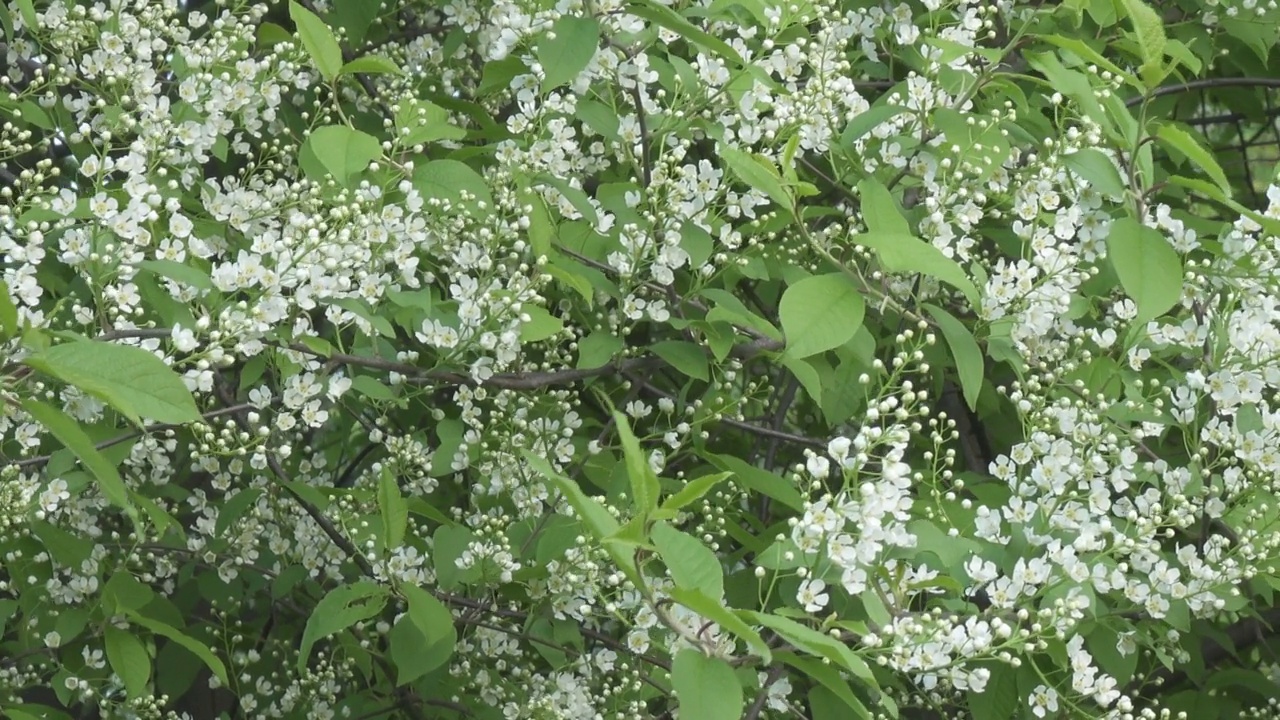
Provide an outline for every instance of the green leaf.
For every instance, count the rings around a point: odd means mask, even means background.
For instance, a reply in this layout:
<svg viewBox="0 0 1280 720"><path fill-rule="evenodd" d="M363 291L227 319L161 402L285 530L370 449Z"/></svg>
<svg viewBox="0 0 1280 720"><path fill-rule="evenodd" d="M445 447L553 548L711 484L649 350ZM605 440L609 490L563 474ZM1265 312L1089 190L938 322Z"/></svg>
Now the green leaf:
<svg viewBox="0 0 1280 720"><path fill-rule="evenodd" d="M722 470L732 472L737 483L748 489L765 495L796 511L804 511L804 499L792 484L780 476L776 474L749 464L735 456L706 453L704 457Z"/></svg>
<svg viewBox="0 0 1280 720"><path fill-rule="evenodd" d="M1133 321L1135 325L1141 326L1172 308L1180 300L1183 284L1183 271L1181 258L1159 231L1141 224L1130 216L1113 220L1107 240L1109 257L1124 290L1138 306L1138 315Z"/></svg>
<svg viewBox="0 0 1280 720"><path fill-rule="evenodd" d="M339 74L346 75L362 73L369 74L405 74L403 70L390 59L375 55L367 55L353 60L342 65Z"/></svg>
<svg viewBox="0 0 1280 720"><path fill-rule="evenodd" d="M1067 168L1074 172L1091 187L1101 193L1114 199L1124 198L1128 188L1114 163L1104 153L1094 148L1085 148L1063 157L1063 161Z"/></svg>
<svg viewBox="0 0 1280 720"><path fill-rule="evenodd" d="M315 156L326 171L340 184L346 186L351 177L367 169L370 163L381 156L381 146L377 139L370 135L343 125L330 125L315 129L308 137L304 144Z"/></svg>
<svg viewBox="0 0 1280 720"><path fill-rule="evenodd" d="M903 113L908 112L906 107L895 105L877 103L851 119L841 135L841 144L851 151L855 142L860 139L879 125Z"/></svg>
<svg viewBox="0 0 1280 720"><path fill-rule="evenodd" d="M891 273L918 273L933 277L961 291L975 309L981 304L978 290L959 265L931 244L907 234L882 232L870 232L855 236L854 242L875 250L885 270Z"/></svg>
<svg viewBox="0 0 1280 720"><path fill-rule="evenodd" d="M520 312L529 316L530 320L521 324L520 335L520 342L525 343L537 342L555 337L564 329L564 322L559 318L554 316L544 308L534 305L525 305Z"/></svg>
<svg viewBox="0 0 1280 720"><path fill-rule="evenodd" d="M224 664L205 644L189 636L168 624L139 615L137 612L125 610L125 614L131 623L142 627L157 635L164 637L177 644L190 652L203 662L226 687L229 683L227 672Z"/></svg>
<svg viewBox="0 0 1280 720"><path fill-rule="evenodd" d="M726 42L696 26L672 9L652 0L633 0L626 5L627 12L676 33L692 44L698 45L740 66L744 64L740 55Z"/></svg>
<svg viewBox="0 0 1280 720"><path fill-rule="evenodd" d="M1207 150L1190 134L1178 127L1168 123L1159 123L1156 130L1156 137L1164 145L1189 159L1202 171L1208 175L1228 198L1231 194L1231 187L1225 173L1212 154Z"/></svg>
<svg viewBox="0 0 1280 720"><path fill-rule="evenodd" d="M583 17L565 14L558 19L553 26L550 34L538 42L535 53L543 69L542 91L546 92L561 85L572 83L587 66L597 51L600 39L600 28L597 20L592 17Z"/></svg>
<svg viewBox="0 0 1280 720"><path fill-rule="evenodd" d="M649 350L686 376L706 382L710 379L708 362L704 351L700 345L688 341L672 340L667 340L650 345Z"/></svg>
<svg viewBox="0 0 1280 720"><path fill-rule="evenodd" d="M1128 83L1141 88L1141 83L1137 78L1114 63L1080 39L1058 35L1039 35L1038 39L1072 52L1080 58L1120 77Z"/></svg>
<svg viewBox="0 0 1280 720"><path fill-rule="evenodd" d="M48 430L64 446L75 454L96 479L99 490L106 499L122 509L132 518L137 518L137 512L130 502L128 491L115 466L111 463L95 448L94 443L74 419L53 406L29 398L22 401L22 408Z"/></svg>
<svg viewBox="0 0 1280 720"><path fill-rule="evenodd" d="M116 571L103 587L103 609L110 614L124 614L125 612L141 610L155 598L155 593L151 588L137 580L127 571Z"/></svg>
<svg viewBox="0 0 1280 720"><path fill-rule="evenodd" d="M986 667L991 674L982 693L968 692L968 706L973 715L974 720L1009 720L1014 717L1021 702L1017 686L1017 671L1007 665L992 663ZM1122 678L1118 681L1123 684L1127 681Z"/></svg>
<svg viewBox="0 0 1280 720"><path fill-rule="evenodd" d="M592 369L601 367L611 362L616 354L620 352L624 346L623 341L605 330L596 330L578 342L578 360L575 367L582 369Z"/></svg>
<svg viewBox="0 0 1280 720"><path fill-rule="evenodd" d="M8 286L0 280L0 342L16 337L20 331L18 310L9 293Z"/></svg>
<svg viewBox="0 0 1280 720"><path fill-rule="evenodd" d="M720 658L708 657L693 648L684 648L678 652L672 662L671 675L672 686L679 705L680 717L701 720L739 720L742 714L744 701L743 690L731 666Z"/></svg>
<svg viewBox="0 0 1280 720"><path fill-rule="evenodd" d="M488 185L479 173L463 162L451 159L440 159L431 161L417 166L414 171L413 184L425 200L436 199L450 201L455 207L482 210L479 203L484 203L484 216L493 210L494 204ZM462 200L462 191L468 192L472 196L471 200Z"/></svg>
<svg viewBox="0 0 1280 720"><path fill-rule="evenodd" d="M984 362L982 353L969 328L949 313L937 306L927 303L922 306L934 320L951 350L955 362L962 393L970 409L976 411L978 398L980 394L984 372Z"/></svg>
<svg viewBox="0 0 1280 720"><path fill-rule="evenodd" d="M353 47L359 47L364 43L367 32L383 7L384 3L367 0L334 0L332 17L338 24L346 30L346 37Z"/></svg>
<svg viewBox="0 0 1280 720"><path fill-rule="evenodd" d="M104 628L103 635L106 655L112 669L121 679L129 696L135 700L147 696L146 690L151 673L151 659L144 644L131 632L108 625Z"/></svg>
<svg viewBox="0 0 1280 720"><path fill-rule="evenodd" d="M162 423L181 424L200 420L200 414L190 393L180 377L162 361L150 352L137 347L88 340L61 343L22 361L34 369L63 381L107 403L135 424L141 426L143 417Z"/></svg>
<svg viewBox="0 0 1280 720"><path fill-rule="evenodd" d="M303 45L316 68L327 81L332 82L340 73L342 66L342 56L341 49L329 27L321 19L294 0L289 0L289 15L295 23Z"/></svg>
<svg viewBox="0 0 1280 720"><path fill-rule="evenodd" d="M602 506L583 492L577 483L555 471L546 460L524 449L522 454L533 470L541 475L563 494L578 516L597 539L602 539L610 536L617 532L620 526L617 520Z"/></svg>
<svg viewBox="0 0 1280 720"><path fill-rule="evenodd" d="M715 553L699 540L662 522L657 522L652 528L651 537L670 573L677 587L700 591L712 600L718 601L724 593L723 569Z"/></svg>
<svg viewBox="0 0 1280 720"><path fill-rule="evenodd" d="M783 184L779 172L770 163L755 155L747 153L724 143L717 145L717 154L737 178L749 186L765 193L783 210L789 213L793 212L794 203L790 193Z"/></svg>
<svg viewBox="0 0 1280 720"><path fill-rule="evenodd" d="M1164 77L1163 65L1166 36L1164 30L1164 23L1159 14L1142 0L1122 0L1122 4L1134 28L1135 38L1138 43L1143 63L1139 73L1150 88L1157 86Z"/></svg>
<svg viewBox="0 0 1280 720"><path fill-rule="evenodd" d="M836 348L850 341L862 325L865 313L865 302L850 279L841 272L809 277L789 286L783 294L779 306L779 318L785 334L788 354L796 358L804 358Z"/></svg>
<svg viewBox="0 0 1280 720"><path fill-rule="evenodd" d="M407 526L408 507L402 495L397 481L388 466L384 465L380 474L378 497L378 504L384 528L384 547L389 551L399 547L403 544Z"/></svg>
<svg viewBox="0 0 1280 720"><path fill-rule="evenodd" d="M40 26L39 20L32 0L14 0L20 12L24 24L28 30L37 30Z"/></svg>
<svg viewBox="0 0 1280 720"><path fill-rule="evenodd" d="M821 658L825 658L857 677L870 687L878 689L878 684L867 663L857 655L844 643L831 636L785 617L758 612L741 612L744 616L772 630L799 650Z"/></svg>
<svg viewBox="0 0 1280 720"><path fill-rule="evenodd" d="M351 584L336 587L318 602L306 624L300 643L297 669L301 672L306 666L314 644L319 640L379 614L387 602L387 589L370 581L358 581Z"/></svg>
<svg viewBox="0 0 1280 720"><path fill-rule="evenodd" d="M661 505L661 510L673 511L680 510L701 498L719 483L732 476L733 472L721 472L716 474L705 475L690 481L676 493L668 497Z"/></svg>
<svg viewBox="0 0 1280 720"><path fill-rule="evenodd" d="M660 490L660 483L630 426L628 418L622 413L611 407L612 413L622 446L628 475L633 502L639 516L645 517L657 507Z"/></svg>
<svg viewBox="0 0 1280 720"><path fill-rule="evenodd" d="M402 145L411 146L443 139L456 140L466 137L466 131L450 122L450 116L447 110L432 102L410 98L399 102L400 108L396 115L396 126L402 131L395 136ZM403 133L406 128L408 133Z"/></svg>
<svg viewBox="0 0 1280 720"><path fill-rule="evenodd" d="M865 706L852 691L848 682L843 679L838 671L829 664L789 652L780 652L775 654L776 659L799 670L803 676L816 680L857 717L868 718L873 717ZM843 718L848 717L847 713L833 714L832 718Z"/></svg>
<svg viewBox="0 0 1280 720"><path fill-rule="evenodd" d="M546 460L527 450L522 450L521 454L533 469L549 481L565 498L584 525L609 553L611 557L618 566L637 587L643 586L643 582L633 557L618 543L607 541L619 532L621 527L618 521L599 503L584 493L576 482L556 472Z"/></svg>
<svg viewBox="0 0 1280 720"><path fill-rule="evenodd" d="M247 510L255 504L264 491L260 488L246 488L241 490L224 502L219 509L215 526L214 537L225 537L225 533L242 517Z"/></svg>
<svg viewBox="0 0 1280 720"><path fill-rule="evenodd" d="M870 231L911 235L911 229L907 220L903 215L896 200L889 189L871 175L859 182L858 187L861 203L861 211L865 223Z"/></svg>
<svg viewBox="0 0 1280 720"><path fill-rule="evenodd" d="M393 659L398 668L397 683L402 685L426 674L445 664L453 654L457 639L453 616L447 607L426 590L412 585L403 585L399 588L408 603L408 610L401 622L408 620L416 634L420 643L418 647L409 648L412 652L413 661L410 669L396 659L395 637L392 641ZM402 657L406 648L401 648Z"/></svg>
<svg viewBox="0 0 1280 720"><path fill-rule="evenodd" d="M137 267L151 272L159 276L185 284L200 290L213 290L215 286L207 273L191 264L162 259L156 259L139 262Z"/></svg>

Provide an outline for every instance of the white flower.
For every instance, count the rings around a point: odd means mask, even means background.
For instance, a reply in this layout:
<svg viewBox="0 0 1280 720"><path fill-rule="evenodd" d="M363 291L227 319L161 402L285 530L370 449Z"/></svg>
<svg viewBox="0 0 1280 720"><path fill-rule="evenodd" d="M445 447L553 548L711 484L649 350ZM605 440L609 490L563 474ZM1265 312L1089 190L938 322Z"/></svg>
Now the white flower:
<svg viewBox="0 0 1280 720"><path fill-rule="evenodd" d="M820 612L829 602L829 595L825 592L826 582L820 579L806 579L801 584L797 592L797 599L802 605L805 611L812 613Z"/></svg>

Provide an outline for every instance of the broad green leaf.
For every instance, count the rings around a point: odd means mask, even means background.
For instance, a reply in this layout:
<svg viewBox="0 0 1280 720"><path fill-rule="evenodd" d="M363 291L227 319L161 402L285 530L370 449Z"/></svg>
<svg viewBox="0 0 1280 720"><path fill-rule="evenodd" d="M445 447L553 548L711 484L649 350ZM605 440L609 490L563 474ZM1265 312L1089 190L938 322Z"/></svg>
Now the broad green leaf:
<svg viewBox="0 0 1280 720"><path fill-rule="evenodd" d="M938 306L926 303L923 307L934 320L951 350L955 362L962 393L970 409L976 410L984 373L984 362L982 352L968 327L949 313Z"/></svg>
<svg viewBox="0 0 1280 720"><path fill-rule="evenodd" d="M778 310L786 341L788 354L796 358L803 358L833 349L850 341L861 326L865 315L865 302L850 279L841 272L806 278L788 287L782 296Z"/></svg>
<svg viewBox="0 0 1280 720"><path fill-rule="evenodd" d="M1180 299L1183 286L1183 265L1177 253L1159 231L1141 224L1127 215L1112 222L1107 240L1109 257L1124 290L1138 306L1138 314L1134 321L1134 325L1141 326L1172 308Z"/></svg>
<svg viewBox="0 0 1280 720"><path fill-rule="evenodd" d="M181 424L200 420L200 414L187 387L176 373L152 353L137 347L94 341L74 341L55 345L42 352L28 357L23 362L34 369L63 381L107 403L135 424L141 426L143 417L162 423Z"/></svg>
<svg viewBox="0 0 1280 720"><path fill-rule="evenodd" d="M112 614L124 614L125 612L141 610L155 598L155 593L150 587L142 583L127 571L116 571L103 587L103 609Z"/></svg>
<svg viewBox="0 0 1280 720"><path fill-rule="evenodd" d="M602 539L610 536L617 532L620 526L617 520L601 505L583 492L576 482L558 473L545 459L525 450L522 454L533 470L549 481L554 488L560 491L578 516L597 539Z"/></svg>
<svg viewBox="0 0 1280 720"><path fill-rule="evenodd" d="M370 135L343 125L330 125L315 129L308 137L305 143L327 172L340 184L347 185L351 177L367 169L370 163L381 156L381 146L377 139Z"/></svg>
<svg viewBox="0 0 1280 720"><path fill-rule="evenodd" d="M632 499L638 517L647 517L657 506L660 493L660 483L630 426L628 418L622 413L614 409L612 414L623 450Z"/></svg>
<svg viewBox="0 0 1280 720"><path fill-rule="evenodd" d="M436 104L425 100L407 99L399 102L400 108L396 115L396 126L401 131L396 137L401 144L409 146L441 140L457 140L466 136L465 130L451 123L448 111Z"/></svg>
<svg viewBox="0 0 1280 720"><path fill-rule="evenodd" d="M385 606L387 599L387 588L369 581L358 581L351 584L336 587L318 602L306 624L299 646L297 669L301 672L306 666L314 644L319 640L346 629L361 621L367 620L379 614Z"/></svg>
<svg viewBox="0 0 1280 720"><path fill-rule="evenodd" d="M24 24L28 30L37 30L40 26L39 20L34 5L33 0L15 0L15 3L18 8Z"/></svg>
<svg viewBox="0 0 1280 720"><path fill-rule="evenodd" d="M711 51L739 66L743 65L743 59L729 44L717 37L699 28L674 10L653 0L631 0L626 6L626 12L651 22L678 34L689 42Z"/></svg>
<svg viewBox="0 0 1280 720"><path fill-rule="evenodd" d="M407 525L408 507L401 493L397 480L388 466L384 465L380 474L378 497L378 504L384 528L384 547L389 551L399 547L403 544Z"/></svg>
<svg viewBox="0 0 1280 720"><path fill-rule="evenodd" d="M719 455L708 453L703 456L722 470L732 472L736 482L746 488L771 498L796 511L804 511L804 500L797 489L789 482L775 473L756 467L733 455Z"/></svg>
<svg viewBox="0 0 1280 720"><path fill-rule="evenodd" d="M672 511L679 510L697 501L718 484L734 474L731 472L720 472L699 477L690 481L676 493L666 498L661 505L661 509Z"/></svg>
<svg viewBox="0 0 1280 720"><path fill-rule="evenodd" d="M1122 0L1121 2L1134 28L1135 38L1139 46L1143 63L1139 73L1150 89L1160 83L1165 73L1162 69L1166 39L1163 21L1158 13L1142 0Z"/></svg>
<svg viewBox="0 0 1280 720"><path fill-rule="evenodd" d="M337 24L346 30L346 39L355 47L359 47L364 43L367 32L379 13L384 7L384 3L367 0L334 0L331 17Z"/></svg>
<svg viewBox="0 0 1280 720"><path fill-rule="evenodd" d="M57 565L78 570L82 563L91 557L93 550L93 542L87 538L63 529L57 525L41 520L34 520L28 522L28 528L39 541L49 555Z"/></svg>
<svg viewBox="0 0 1280 720"><path fill-rule="evenodd" d="M22 401L22 408L48 430L64 446L75 454L96 479L99 490L107 500L126 511L132 519L137 517L136 509L130 503L128 490L116 469L95 447L93 442L74 419L53 406L29 398Z"/></svg>
<svg viewBox="0 0 1280 720"><path fill-rule="evenodd" d="M657 522L652 528L651 537L670 573L677 587L696 590L717 601L722 597L724 588L723 569L715 553L699 540L688 534L673 528L664 522Z"/></svg>
<svg viewBox="0 0 1280 720"><path fill-rule="evenodd" d="M833 666L815 659L804 657L791 652L779 652L774 655L778 661L796 668L804 676L817 681L857 717L868 719L872 717L865 705L854 694L848 683ZM848 718L847 712L831 716L835 718Z"/></svg>
<svg viewBox="0 0 1280 720"><path fill-rule="evenodd" d="M571 84L586 67L597 51L600 39L600 30L598 22L594 17L584 17L564 14L554 23L549 34L545 36L538 42L535 52L544 74L541 86L544 92L565 84Z"/></svg>
<svg viewBox="0 0 1280 720"><path fill-rule="evenodd" d="M1141 87L1140 80L1107 58L1080 39L1058 35L1039 35L1039 39L1063 49L1070 51L1082 59L1114 74L1134 86Z"/></svg>
<svg viewBox="0 0 1280 720"><path fill-rule="evenodd" d="M520 330L520 342L525 343L536 342L552 338L559 334L564 328L563 320L553 315L544 308L533 305L526 305L520 312L528 315L530 319L522 324Z"/></svg>
<svg viewBox="0 0 1280 720"><path fill-rule="evenodd" d="M346 75L362 73L369 74L404 74L403 70L390 59L375 55L367 55L343 64L340 70L340 75Z"/></svg>
<svg viewBox="0 0 1280 720"><path fill-rule="evenodd" d="M9 293L8 286L0 280L0 343L17 336L20 330L18 310Z"/></svg>
<svg viewBox="0 0 1280 720"><path fill-rule="evenodd" d="M408 604L408 611L400 622L409 622L413 632L400 630L400 647L397 651L397 637L392 637L392 657L397 666L397 684L402 685L426 674L445 664L452 655L457 641L457 635L452 614L438 599L424 589L411 585L402 585L400 589ZM421 643L416 646L403 644L411 637ZM409 658L413 662L401 662Z"/></svg>
<svg viewBox="0 0 1280 720"><path fill-rule="evenodd" d="M130 631L107 625L103 632L105 651L112 670L120 677L129 696L136 699L145 697L147 686L151 673L151 659L144 644Z"/></svg>
<svg viewBox="0 0 1280 720"><path fill-rule="evenodd" d="M200 290L214 290L214 284L207 273L191 264L162 259L154 259L138 263L138 267L149 271L155 274L190 286Z"/></svg>
<svg viewBox="0 0 1280 720"><path fill-rule="evenodd" d="M328 25L321 19L294 0L289 0L289 14L295 23L303 45L316 68L327 81L331 82L339 75L342 65L342 56L341 49Z"/></svg>
<svg viewBox="0 0 1280 720"><path fill-rule="evenodd" d="M742 687L731 666L721 659L704 655L696 649L684 648L678 652L672 662L671 675L672 686L679 705L680 717L701 720L740 720L743 710L744 699Z"/></svg>
<svg viewBox="0 0 1280 720"><path fill-rule="evenodd" d="M974 720L1009 720L1014 717L1022 701L1017 689L1017 671L1005 664L992 663L986 666L991 674L982 693L968 692L968 706L972 713ZM1118 678L1122 685L1127 682L1127 678ZM1104 666L1104 672L1108 672Z"/></svg>
<svg viewBox="0 0 1280 720"><path fill-rule="evenodd" d="M841 142L847 149L852 150L854 143L883 123L903 113L908 112L907 108L902 106L885 104L875 104L849 121L841 135Z"/></svg>
<svg viewBox="0 0 1280 720"><path fill-rule="evenodd" d="M708 382L710 378L708 362L704 351L700 345L691 342L678 340L667 340L649 345L650 350L680 372L692 378Z"/></svg>
<svg viewBox="0 0 1280 720"><path fill-rule="evenodd" d="M854 242L875 250L885 270L891 273L918 273L933 277L959 290L974 308L980 307L981 302L978 290L959 265L931 244L911 235L882 232L870 232L853 237Z"/></svg>
<svg viewBox="0 0 1280 720"><path fill-rule="evenodd" d="M1114 163L1102 152L1094 148L1085 148L1063 157L1064 164L1095 190L1115 200L1125 197L1127 187Z"/></svg>
<svg viewBox="0 0 1280 720"><path fill-rule="evenodd" d="M792 357L788 354L784 354L780 359L781 365L791 372L814 402L820 406L823 400L822 389L822 376L817 366L827 366L824 357L816 356L805 359L799 359Z"/></svg>
<svg viewBox="0 0 1280 720"><path fill-rule="evenodd" d="M373 312L369 306L363 300L353 297L346 298L332 298L327 300L328 303L346 310L351 313L369 323L371 327L384 337L392 338L396 337L395 329L384 315Z"/></svg>
<svg viewBox="0 0 1280 720"><path fill-rule="evenodd" d="M911 235L911 228L890 190L872 175L860 181L858 185L863 219L870 231Z"/></svg>
<svg viewBox="0 0 1280 720"><path fill-rule="evenodd" d="M1231 194L1231 187L1225 173L1212 154L1207 150L1190 134L1178 127L1168 123L1160 123L1156 130L1156 138L1167 147L1186 157L1202 171L1208 175L1228 198Z"/></svg>
<svg viewBox="0 0 1280 720"><path fill-rule="evenodd" d="M637 587L643 586L643 582L631 551L622 544L610 541L621 529L619 522L599 503L584 493L576 482L556 472L546 460L527 450L522 450L521 454L533 469L549 481L561 493L590 532L603 546L617 565Z"/></svg>
<svg viewBox="0 0 1280 720"><path fill-rule="evenodd" d="M224 502L219 509L214 533L215 537L225 537L225 533L242 517L247 510L255 504L264 491L260 488L246 488L241 490Z"/></svg>
<svg viewBox="0 0 1280 720"><path fill-rule="evenodd" d="M799 650L821 658L825 658L857 677L870 687L878 689L878 684L867 663L840 640L790 619L777 615L758 612L741 612L743 616L772 630Z"/></svg>
<svg viewBox="0 0 1280 720"><path fill-rule="evenodd" d="M1054 88L1075 101L1086 114L1104 129L1114 134L1115 130L1112 122L1100 103L1090 80L1084 73L1068 69L1051 53L1026 52L1024 56L1031 67L1043 74L1048 82L1048 86Z"/></svg>
<svg viewBox="0 0 1280 720"><path fill-rule="evenodd" d="M131 624L141 626L156 635L162 636L184 648L202 661L222 683L224 687L230 684L225 666L219 658L206 645L166 623L140 615L136 612L126 610L125 614Z"/></svg>
<svg viewBox="0 0 1280 720"><path fill-rule="evenodd" d="M255 36L257 42L260 47L267 48L285 42L293 42L294 35L283 27L275 23L269 22L261 22L258 27Z"/></svg>
<svg viewBox="0 0 1280 720"><path fill-rule="evenodd" d="M494 206L491 192L483 177L476 171L461 161L450 159L440 159L431 161L417 166L414 171L413 184L425 200L436 199L449 201L458 206L491 212ZM471 199L463 200L461 195L465 191L471 195ZM483 209L479 203L484 203Z"/></svg>
<svg viewBox="0 0 1280 720"><path fill-rule="evenodd" d="M784 211L789 214L793 212L794 204L793 198L784 185L778 170L769 163L758 156L740 150L721 142L717 147L717 153L733 174L745 184L766 194Z"/></svg>
<svg viewBox="0 0 1280 720"><path fill-rule="evenodd" d="M614 335L605 330L596 330L578 342L578 360L575 367L582 369L592 369L601 367L611 362L617 353L621 352L624 346L624 342Z"/></svg>

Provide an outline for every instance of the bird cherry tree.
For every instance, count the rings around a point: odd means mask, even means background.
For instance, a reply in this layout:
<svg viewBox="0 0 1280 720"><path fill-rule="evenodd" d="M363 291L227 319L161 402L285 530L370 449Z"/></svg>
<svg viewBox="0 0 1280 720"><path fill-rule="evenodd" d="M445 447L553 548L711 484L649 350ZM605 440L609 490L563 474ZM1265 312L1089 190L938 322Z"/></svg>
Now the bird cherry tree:
<svg viewBox="0 0 1280 720"><path fill-rule="evenodd" d="M747 718L1277 718L1280 572L1280 186L1212 144L1204 117L1257 133L1272 129L1279 10L1264 0L288 0L6 0L0 48L0 713L17 720L65 718Z"/></svg>

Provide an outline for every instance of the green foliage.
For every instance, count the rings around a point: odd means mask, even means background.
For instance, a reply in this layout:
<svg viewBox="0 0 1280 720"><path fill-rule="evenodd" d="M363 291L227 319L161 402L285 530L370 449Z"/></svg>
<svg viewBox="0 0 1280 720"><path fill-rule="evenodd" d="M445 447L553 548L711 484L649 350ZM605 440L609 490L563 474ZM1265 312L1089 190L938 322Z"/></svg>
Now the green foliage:
<svg viewBox="0 0 1280 720"><path fill-rule="evenodd" d="M0 101L0 255L0 714L12 718L169 717L204 708L232 717L651 718L1038 718L1267 716L1274 691L1280 432L1280 189L1261 139L1273 139L1280 13L1263 3L1124 0L1001 3L629 0L613 4L363 2L69 4L12 0L0 6L7 89Z"/></svg>

